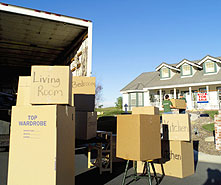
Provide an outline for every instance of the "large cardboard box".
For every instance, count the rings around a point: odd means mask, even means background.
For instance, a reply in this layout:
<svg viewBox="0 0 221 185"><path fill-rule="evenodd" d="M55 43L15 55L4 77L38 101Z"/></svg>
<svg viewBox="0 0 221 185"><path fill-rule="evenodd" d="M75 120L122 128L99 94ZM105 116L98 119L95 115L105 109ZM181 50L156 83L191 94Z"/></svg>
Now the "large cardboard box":
<svg viewBox="0 0 221 185"><path fill-rule="evenodd" d="M162 140L162 157L159 161L158 163L154 163L154 166L157 173L162 174L162 167L163 165L163 169L166 176L171 176L181 178L183 178L194 174L194 159L193 144L192 142L178 141L170 141ZM143 172L144 162L139 161L137 167L138 174Z"/></svg>
<svg viewBox="0 0 221 185"><path fill-rule="evenodd" d="M97 112L82 112L76 111L76 132L75 130L76 135L76 139L87 140L96 137L97 125Z"/></svg>
<svg viewBox="0 0 221 185"><path fill-rule="evenodd" d="M128 160L135 160L139 161L156 159L161 157L161 147L160 124L160 117L161 116L157 115L136 114L132 115L117 115L117 140L116 157L122 158Z"/></svg>
<svg viewBox="0 0 221 185"><path fill-rule="evenodd" d="M191 129L190 118L189 114L162 114L162 119L163 135L163 139L168 140L173 140L186 141L190 141L191 139Z"/></svg>
<svg viewBox="0 0 221 185"><path fill-rule="evenodd" d="M150 106L147 106L143 107L133 107L132 110L132 114L144 114L155 115L159 115L159 108L158 107Z"/></svg>
<svg viewBox="0 0 221 185"><path fill-rule="evenodd" d="M11 136L10 137L9 165L8 170L8 185L61 185L65 184L70 185L74 185L74 158L75 154L74 150L75 146L75 114L74 107L61 105L41 105L39 106L17 106L12 108Z"/></svg>
<svg viewBox="0 0 221 185"><path fill-rule="evenodd" d="M72 105L73 106L76 108L76 111L82 111L89 112L93 112L95 108L95 95L87 94L73 94Z"/></svg>
<svg viewBox="0 0 221 185"><path fill-rule="evenodd" d="M72 79L72 93L75 94L93 94L95 95L96 82L96 78L94 77L78 76L73 76Z"/></svg>
<svg viewBox="0 0 221 185"><path fill-rule="evenodd" d="M31 104L67 104L71 105L72 97L72 77L71 72L69 68L69 66L32 66L31 73Z"/></svg>
<svg viewBox="0 0 221 185"><path fill-rule="evenodd" d="M186 104L185 100L181 99L170 99L171 103L172 101L173 107L174 107L178 109L186 109Z"/></svg>
<svg viewBox="0 0 221 185"><path fill-rule="evenodd" d="M20 76L19 79L18 88L17 97L16 104L17 106L22 105L31 105L30 102L30 92L31 80L31 76Z"/></svg>

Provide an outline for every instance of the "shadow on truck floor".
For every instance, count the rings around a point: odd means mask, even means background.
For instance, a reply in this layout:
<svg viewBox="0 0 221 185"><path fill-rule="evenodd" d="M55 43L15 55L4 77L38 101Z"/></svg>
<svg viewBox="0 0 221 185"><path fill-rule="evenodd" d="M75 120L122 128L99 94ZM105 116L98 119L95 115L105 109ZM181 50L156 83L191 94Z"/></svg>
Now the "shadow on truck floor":
<svg viewBox="0 0 221 185"><path fill-rule="evenodd" d="M79 175L75 177L75 184L77 185L88 184L88 180L91 179L91 184L102 185L103 185L109 182L113 179L114 179L118 176L124 173L125 168L126 164L126 162L116 162L118 163L113 163L113 170L112 174L108 172L103 172L100 176L99 169L100 168L96 168L94 169ZM132 166L133 165L129 166L132 167Z"/></svg>

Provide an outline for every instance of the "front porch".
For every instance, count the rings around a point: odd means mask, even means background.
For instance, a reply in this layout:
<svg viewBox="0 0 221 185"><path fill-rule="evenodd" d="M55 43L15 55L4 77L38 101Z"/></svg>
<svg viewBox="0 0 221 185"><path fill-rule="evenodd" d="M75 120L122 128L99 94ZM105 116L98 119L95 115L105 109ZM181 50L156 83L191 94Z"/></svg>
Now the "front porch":
<svg viewBox="0 0 221 185"><path fill-rule="evenodd" d="M123 96L124 101L128 106L128 110L132 110L132 107L145 106L154 106L159 107L160 110L163 110L162 105L161 107L165 95L168 94L170 99L179 99L181 94L186 98L187 102L187 110L217 110L221 108L221 85L208 85L206 86L196 86L182 87L151 89L145 89L144 91L134 92L128 93L128 96ZM208 101L199 101L199 97L202 93L206 93L206 100ZM126 102L125 99L129 99Z"/></svg>
<svg viewBox="0 0 221 185"><path fill-rule="evenodd" d="M220 109L221 105L221 89L216 87L217 86L199 86L197 87L176 88L161 89L151 90L146 90L148 91L143 93L148 97L149 95L149 98L144 99L144 106L154 106L159 107L161 111L162 109L162 102L164 99L164 95L168 94L170 99L179 99L181 94L186 98L187 102L187 110L215 110ZM197 99L197 95L198 97L200 93L206 93L207 95L207 103L200 103Z"/></svg>

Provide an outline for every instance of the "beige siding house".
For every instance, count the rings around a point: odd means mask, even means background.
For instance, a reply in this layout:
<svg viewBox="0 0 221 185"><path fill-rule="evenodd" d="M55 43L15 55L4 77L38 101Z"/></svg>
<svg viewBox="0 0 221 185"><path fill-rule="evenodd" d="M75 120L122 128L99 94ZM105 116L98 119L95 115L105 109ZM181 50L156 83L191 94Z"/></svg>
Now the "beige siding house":
<svg viewBox="0 0 221 185"><path fill-rule="evenodd" d="M123 88L121 92L123 95L123 105L127 104L130 111L132 107L145 106L156 106L161 108L162 102L165 94L167 94L172 98L179 98L180 94L182 94L186 97L188 110L200 110L204 109L209 110L218 110L221 106L221 57L213 57L209 55L199 60L192 61L185 59L180 62L176 64L171 64L163 63L156 67L156 70L153 72L147 72L143 73Z"/></svg>

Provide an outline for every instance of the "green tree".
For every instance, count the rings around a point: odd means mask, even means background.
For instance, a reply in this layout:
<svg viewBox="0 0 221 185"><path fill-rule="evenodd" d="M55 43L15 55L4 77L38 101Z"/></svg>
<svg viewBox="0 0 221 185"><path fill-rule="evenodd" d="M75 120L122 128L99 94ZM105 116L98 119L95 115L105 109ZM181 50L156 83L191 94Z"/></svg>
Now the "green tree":
<svg viewBox="0 0 221 185"><path fill-rule="evenodd" d="M117 102L115 102L116 107L120 109L122 109L122 104L123 102L122 97L118 97L117 100Z"/></svg>

